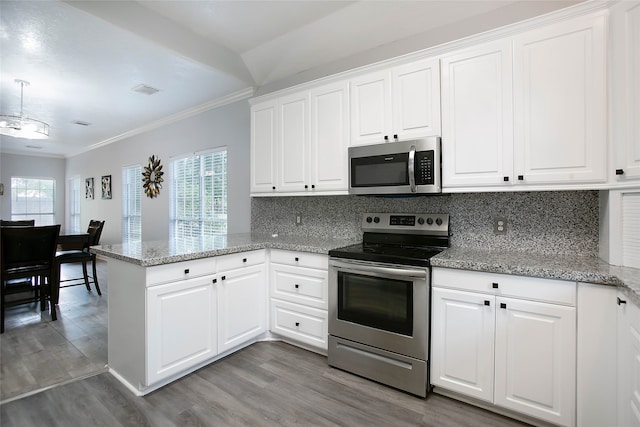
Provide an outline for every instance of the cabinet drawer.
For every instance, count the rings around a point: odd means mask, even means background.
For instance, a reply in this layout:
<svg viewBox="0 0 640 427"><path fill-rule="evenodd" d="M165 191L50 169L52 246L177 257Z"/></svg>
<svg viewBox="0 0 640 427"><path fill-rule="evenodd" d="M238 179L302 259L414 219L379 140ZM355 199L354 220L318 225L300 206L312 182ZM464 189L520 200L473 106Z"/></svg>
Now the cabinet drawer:
<svg viewBox="0 0 640 427"><path fill-rule="evenodd" d="M256 250L254 251L244 252L217 257L217 272L223 272L249 266L261 264L265 262L265 250Z"/></svg>
<svg viewBox="0 0 640 427"><path fill-rule="evenodd" d="M271 262L295 266L328 270L328 255L289 251L273 249L271 252Z"/></svg>
<svg viewBox="0 0 640 427"><path fill-rule="evenodd" d="M327 346L328 327L327 324L327 311L303 306L275 299L271 299L271 305L270 328L272 332L321 349L326 350Z"/></svg>
<svg viewBox="0 0 640 427"><path fill-rule="evenodd" d="M328 305L327 301L328 297L328 272L323 270L295 267L287 265L272 264L270 277L271 289L271 296L288 301L326 310Z"/></svg>
<svg viewBox="0 0 640 427"><path fill-rule="evenodd" d="M546 279L512 275L443 268L433 268L432 281L433 286L485 293L501 296L505 296L576 306L576 283L562 280Z"/></svg>
<svg viewBox="0 0 640 427"><path fill-rule="evenodd" d="M209 274L214 274L216 271L216 258L203 258L199 259L149 267L146 270L146 286L150 286L158 284L193 278Z"/></svg>

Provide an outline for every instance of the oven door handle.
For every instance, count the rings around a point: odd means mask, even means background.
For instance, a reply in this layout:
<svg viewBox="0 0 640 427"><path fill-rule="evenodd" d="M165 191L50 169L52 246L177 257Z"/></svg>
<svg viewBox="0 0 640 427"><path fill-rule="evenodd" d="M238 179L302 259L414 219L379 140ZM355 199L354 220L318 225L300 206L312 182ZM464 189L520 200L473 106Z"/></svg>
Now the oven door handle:
<svg viewBox="0 0 640 427"><path fill-rule="evenodd" d="M413 144L410 148L408 159L408 169L410 189L411 192L414 193L418 190L416 189L415 176L415 158L416 148Z"/></svg>
<svg viewBox="0 0 640 427"><path fill-rule="evenodd" d="M427 278L428 274L427 270L404 268L381 267L377 266L343 262L334 260L330 260L330 266L340 269L348 269L355 272L379 274L389 276L413 278Z"/></svg>

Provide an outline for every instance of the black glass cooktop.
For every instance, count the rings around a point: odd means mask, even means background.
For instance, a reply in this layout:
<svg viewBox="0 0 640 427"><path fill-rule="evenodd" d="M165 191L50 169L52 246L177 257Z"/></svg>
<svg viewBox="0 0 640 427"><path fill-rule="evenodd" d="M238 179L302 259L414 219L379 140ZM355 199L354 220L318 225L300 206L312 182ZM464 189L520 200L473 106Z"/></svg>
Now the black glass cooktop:
<svg viewBox="0 0 640 427"><path fill-rule="evenodd" d="M335 249L329 251L329 256L339 258L404 265L425 266L431 265L429 259L442 251L442 248L395 245L362 243Z"/></svg>

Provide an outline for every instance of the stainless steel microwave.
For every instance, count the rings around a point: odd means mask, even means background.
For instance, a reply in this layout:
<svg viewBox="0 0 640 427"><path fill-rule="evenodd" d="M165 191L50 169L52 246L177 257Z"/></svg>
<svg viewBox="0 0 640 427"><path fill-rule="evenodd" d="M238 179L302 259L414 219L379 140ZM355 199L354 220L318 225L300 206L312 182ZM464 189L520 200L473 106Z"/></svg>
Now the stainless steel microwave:
<svg viewBox="0 0 640 427"><path fill-rule="evenodd" d="M383 194L408 194L441 193L441 142L440 137L431 137L423 139L353 147L349 147L349 193L362 195Z"/></svg>

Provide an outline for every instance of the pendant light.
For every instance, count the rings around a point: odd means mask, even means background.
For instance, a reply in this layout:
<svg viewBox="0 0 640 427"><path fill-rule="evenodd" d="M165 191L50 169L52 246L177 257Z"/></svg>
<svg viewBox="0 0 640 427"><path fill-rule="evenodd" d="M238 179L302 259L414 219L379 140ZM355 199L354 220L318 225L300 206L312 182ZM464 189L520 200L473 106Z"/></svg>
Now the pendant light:
<svg viewBox="0 0 640 427"><path fill-rule="evenodd" d="M23 111L23 95L24 87L31 84L27 81L16 79L15 82L21 86L21 92L20 115L0 115L0 134L19 138L32 139L47 139L49 136L49 126L47 123L34 119L26 117Z"/></svg>

